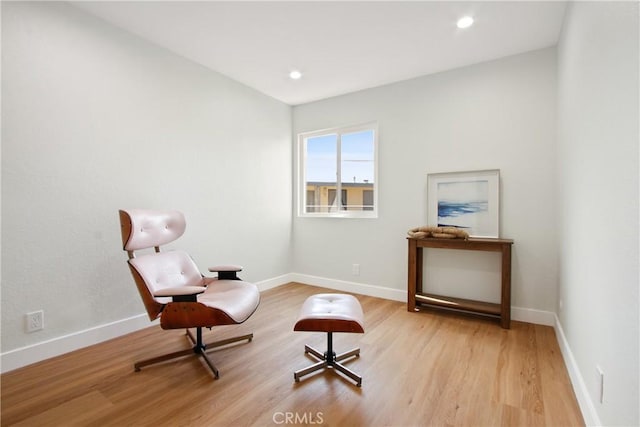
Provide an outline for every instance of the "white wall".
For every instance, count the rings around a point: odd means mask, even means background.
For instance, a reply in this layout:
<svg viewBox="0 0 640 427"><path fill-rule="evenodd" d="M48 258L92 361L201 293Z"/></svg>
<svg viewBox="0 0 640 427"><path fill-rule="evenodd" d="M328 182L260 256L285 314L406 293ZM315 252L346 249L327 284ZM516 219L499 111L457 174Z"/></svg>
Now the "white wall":
<svg viewBox="0 0 640 427"><path fill-rule="evenodd" d="M588 423L607 425L639 425L639 341L638 242L639 104L638 2L575 2L568 8L559 48L558 66L558 153L560 265L558 317L579 371L573 384L584 382L586 398L581 402ZM600 403L600 388L596 365L604 371L604 402Z"/></svg>
<svg viewBox="0 0 640 427"><path fill-rule="evenodd" d="M293 111L295 133L375 120L379 122L379 219L294 218L294 268L296 272L337 280L363 283L397 290L397 295L406 295L407 271L407 244L405 238L408 229L426 224L426 185L428 173L468 170L500 169L502 181L502 237L514 239L513 258L512 302L515 307L552 312L555 307L557 278L555 179L556 53L554 48L541 50L295 107ZM488 300L497 300L499 293L499 256L489 253L458 253L427 253L426 270L435 269L439 263L451 266L431 285L442 286L437 280L451 280L450 273L472 278L471 283L463 288L449 285L447 291L453 294L470 295ZM360 264L360 276L352 276L352 263Z"/></svg>
<svg viewBox="0 0 640 427"><path fill-rule="evenodd" d="M64 3L2 2L2 353L144 313L143 307L125 262L126 256L121 247L117 209L131 207L182 209L187 218L187 232L176 245L188 249L204 273L209 265L230 262L246 265L243 278L253 281L270 279L290 272L291 192L291 111L290 107L96 19ZM27 335L24 326L24 313L44 309L45 330Z"/></svg>

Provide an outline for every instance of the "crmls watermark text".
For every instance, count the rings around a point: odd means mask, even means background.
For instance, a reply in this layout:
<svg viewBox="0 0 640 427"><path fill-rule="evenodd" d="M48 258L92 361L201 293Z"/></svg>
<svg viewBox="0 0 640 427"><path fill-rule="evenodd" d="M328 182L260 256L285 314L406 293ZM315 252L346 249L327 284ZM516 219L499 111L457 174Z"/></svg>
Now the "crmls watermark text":
<svg viewBox="0 0 640 427"><path fill-rule="evenodd" d="M302 413L294 412L275 412L272 417L273 422L278 425L285 424L312 424L324 424L323 412L306 412Z"/></svg>

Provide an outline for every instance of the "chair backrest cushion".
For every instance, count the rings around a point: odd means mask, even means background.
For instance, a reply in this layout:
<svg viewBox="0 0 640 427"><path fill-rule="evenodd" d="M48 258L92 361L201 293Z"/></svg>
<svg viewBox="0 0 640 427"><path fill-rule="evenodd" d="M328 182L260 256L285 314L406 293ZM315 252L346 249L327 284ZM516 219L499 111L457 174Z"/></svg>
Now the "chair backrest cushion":
<svg viewBox="0 0 640 427"><path fill-rule="evenodd" d="M143 255L129 260L130 265L135 269L144 281L151 295L154 295L158 290L186 286L203 286L203 278L192 258L185 252L180 250ZM158 302L163 303L167 302L167 298L157 297L153 298Z"/></svg>
<svg viewBox="0 0 640 427"><path fill-rule="evenodd" d="M186 223L184 215L178 211L161 211L142 209L120 210L120 216L122 231L123 249L129 251L133 251L161 246L174 241L184 234Z"/></svg>

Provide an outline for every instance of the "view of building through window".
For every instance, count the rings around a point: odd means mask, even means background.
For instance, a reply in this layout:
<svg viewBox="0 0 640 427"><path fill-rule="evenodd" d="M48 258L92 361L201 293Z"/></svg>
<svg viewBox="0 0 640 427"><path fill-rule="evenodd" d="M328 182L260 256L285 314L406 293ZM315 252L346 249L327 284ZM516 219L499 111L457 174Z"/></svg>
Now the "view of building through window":
<svg viewBox="0 0 640 427"><path fill-rule="evenodd" d="M345 211L371 211L375 209L374 203L375 181L375 160L376 138L374 126L370 126L357 129L351 128L342 133L339 129L323 134L313 134L304 138L302 146L304 157L303 165L304 171L305 200L304 213L327 213Z"/></svg>

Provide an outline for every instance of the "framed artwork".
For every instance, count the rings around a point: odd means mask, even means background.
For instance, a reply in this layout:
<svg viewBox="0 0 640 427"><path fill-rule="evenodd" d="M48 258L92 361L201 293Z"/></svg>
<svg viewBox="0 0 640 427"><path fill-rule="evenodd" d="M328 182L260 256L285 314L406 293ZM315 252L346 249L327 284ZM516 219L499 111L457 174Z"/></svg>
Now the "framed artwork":
<svg viewBox="0 0 640 427"><path fill-rule="evenodd" d="M427 195L427 204L428 225L449 226L461 228L468 232L471 237L494 238L499 238L499 200L500 186L499 169L475 171L428 174Z"/></svg>

